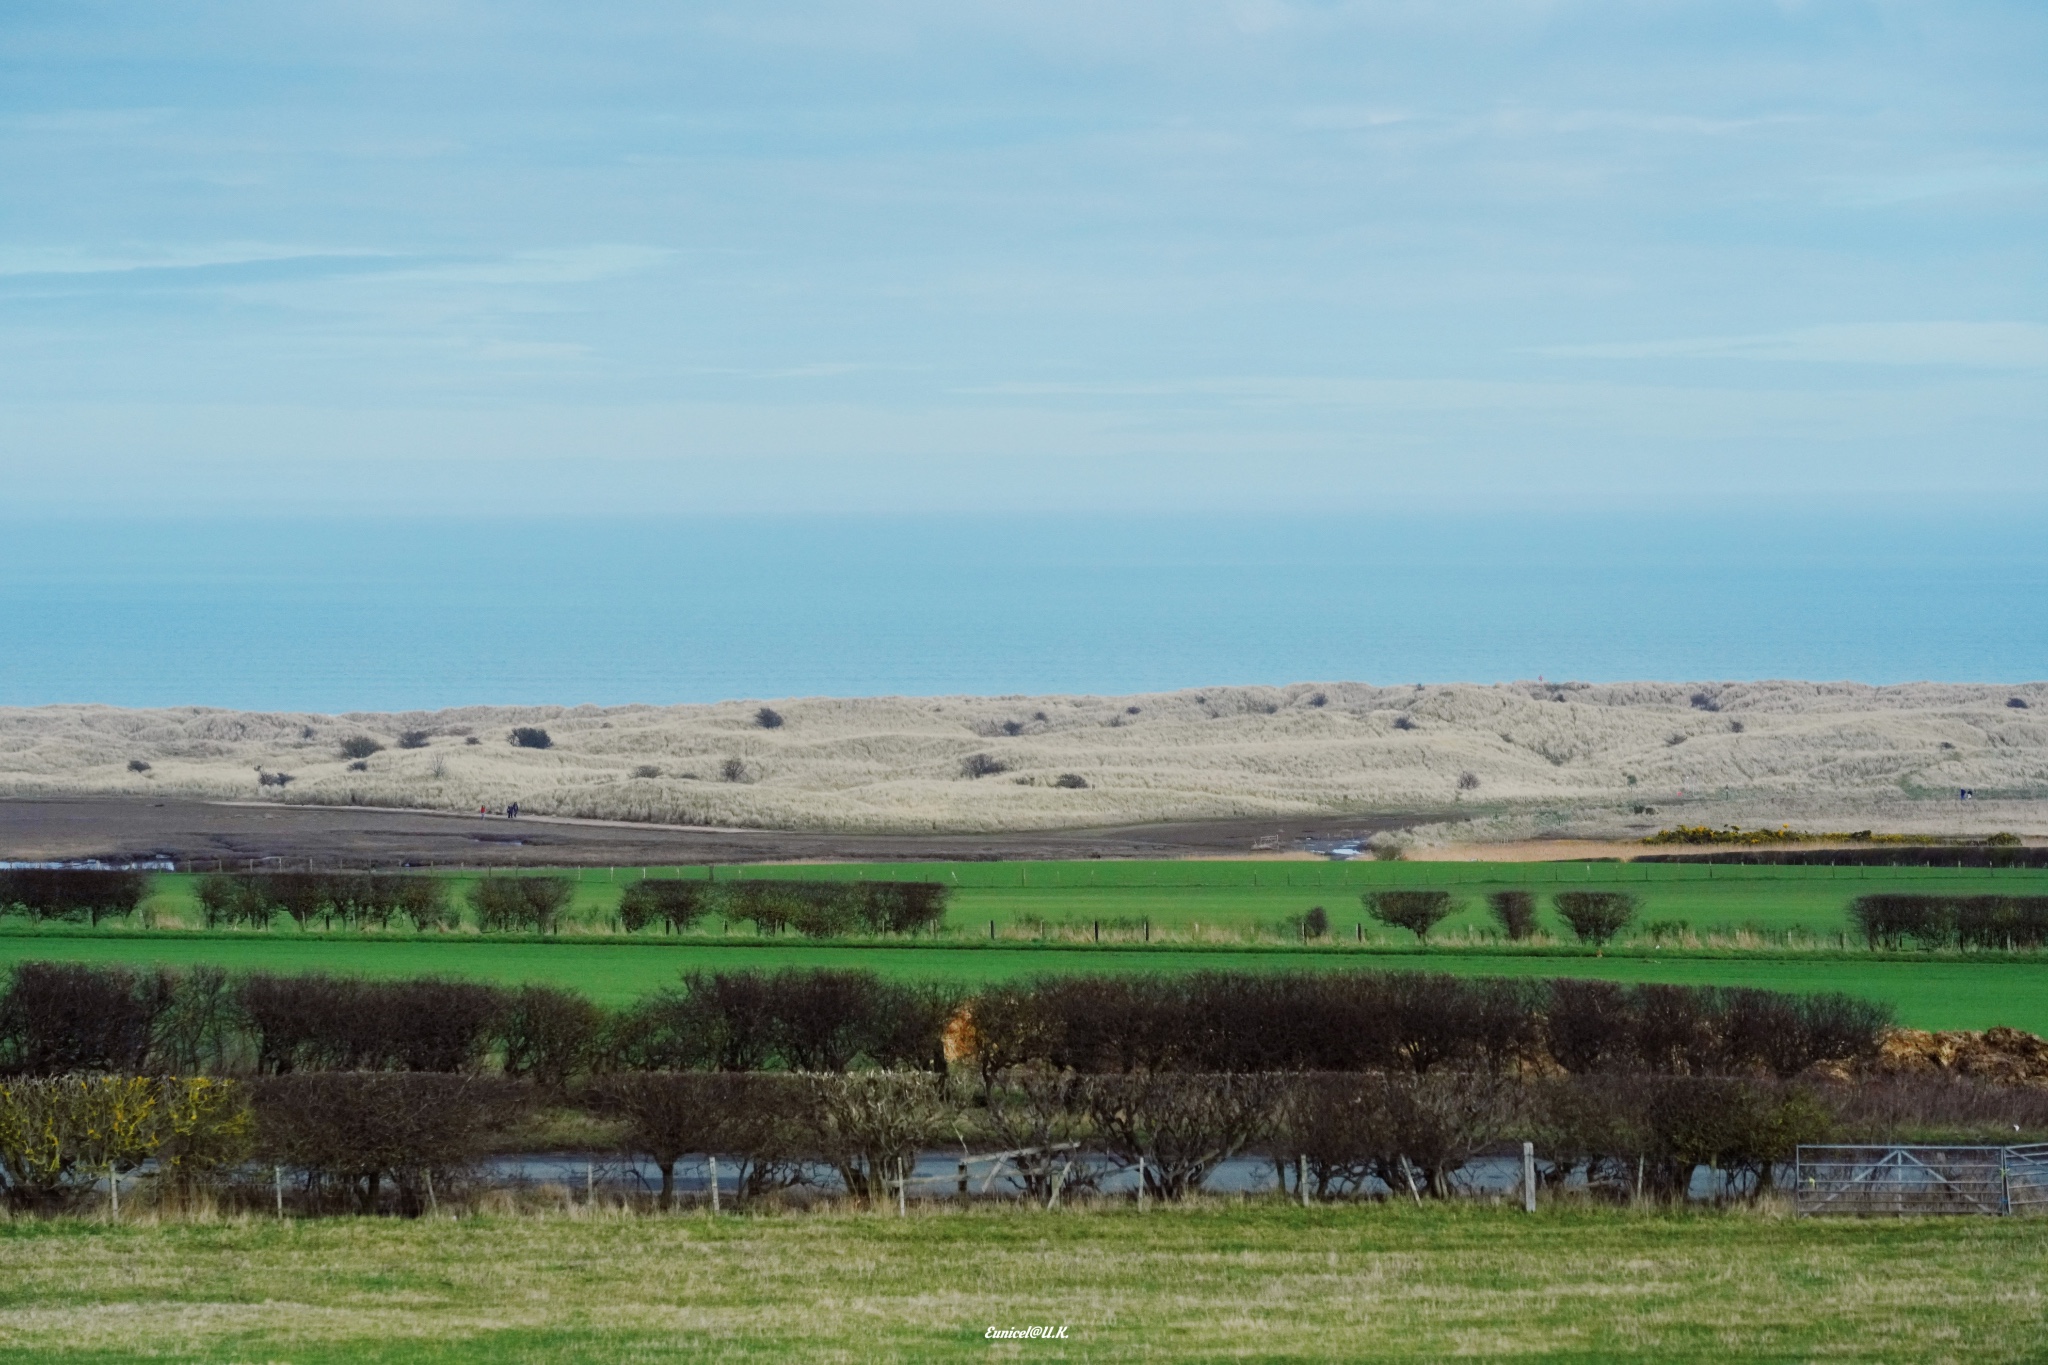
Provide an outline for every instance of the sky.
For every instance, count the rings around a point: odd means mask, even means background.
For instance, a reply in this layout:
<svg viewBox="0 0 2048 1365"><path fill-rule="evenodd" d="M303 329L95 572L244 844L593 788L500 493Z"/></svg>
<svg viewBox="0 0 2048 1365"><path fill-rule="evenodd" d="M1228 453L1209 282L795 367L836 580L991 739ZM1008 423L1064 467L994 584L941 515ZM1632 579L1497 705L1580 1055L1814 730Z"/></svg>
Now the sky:
<svg viewBox="0 0 2048 1365"><path fill-rule="evenodd" d="M2017 506L2048 494L2048 7L2030 3L1337 2L437 3L10 3L0 14L0 495L13 516L253 512L390 514L1251 513L1741 505Z"/></svg>

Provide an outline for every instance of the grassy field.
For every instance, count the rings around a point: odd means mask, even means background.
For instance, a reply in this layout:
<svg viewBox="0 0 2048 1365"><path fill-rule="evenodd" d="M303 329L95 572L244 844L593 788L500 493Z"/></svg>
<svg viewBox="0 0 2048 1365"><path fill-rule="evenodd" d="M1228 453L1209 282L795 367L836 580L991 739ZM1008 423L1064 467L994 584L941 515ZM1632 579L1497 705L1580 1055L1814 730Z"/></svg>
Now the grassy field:
<svg viewBox="0 0 2048 1365"><path fill-rule="evenodd" d="M479 938L299 935L287 932L111 934L0 933L0 965L28 959L183 966L204 963L239 969L356 972L377 975L440 974L506 982L542 981L572 987L614 1005L673 982L682 970L796 966L864 967L898 977L975 983L1052 972L1087 972L1359 968L1751 986L1797 992L1840 991L1889 1002L1906 1025L1929 1028L1982 1028L2001 1023L2048 1035L2048 957L1991 955L1938 959L1861 953L1633 950L1597 956L1583 950L1280 948L1251 949L1154 947L1014 946L969 940L949 945L846 946L613 937L526 941Z"/></svg>
<svg viewBox="0 0 2048 1365"><path fill-rule="evenodd" d="M10 1358L94 1364L137 1359L329 1363L761 1360L1501 1359L1710 1361L1842 1358L1897 1362L2041 1360L2048 1327L2048 1224L2036 1219L1803 1220L1757 1212L1694 1213L1377 1206L1301 1210L1278 1204L1216 1204L1177 1210L1006 1211L647 1218L604 1216L106 1226L80 1221L0 1224L0 1350ZM1065 1326L1065 1341L988 1341L987 1327Z"/></svg>
<svg viewBox="0 0 2048 1365"><path fill-rule="evenodd" d="M1002 934L1091 931L1100 920L1108 937L1134 937L1149 920L1154 934L1186 935L1196 928L1237 934L1264 929L1279 937L1286 922L1321 904L1339 931L1349 937L1361 923L1367 935L1396 943L1410 937L1367 921L1358 898L1368 889L1438 886L1456 895L1464 907L1436 931L1445 938L1493 932L1483 899L1489 891L1524 887L1544 901L1541 918L1557 934L1567 934L1547 906L1548 895L1566 889L1625 889L1643 898L1640 926L1684 924L1696 933L1834 936L1848 929L1845 908L1855 895L1891 890L2048 895L2048 871L1919 868L1783 867L1600 863L1474 863L1173 860L973 863L754 865L741 868L567 869L578 890L569 917L589 923L608 922L622 887L644 876L909 880L942 882L954 888L948 926L964 933L984 932L992 919ZM189 875L161 875L150 908L159 916L197 922ZM459 897L476 874L450 871L453 892Z"/></svg>

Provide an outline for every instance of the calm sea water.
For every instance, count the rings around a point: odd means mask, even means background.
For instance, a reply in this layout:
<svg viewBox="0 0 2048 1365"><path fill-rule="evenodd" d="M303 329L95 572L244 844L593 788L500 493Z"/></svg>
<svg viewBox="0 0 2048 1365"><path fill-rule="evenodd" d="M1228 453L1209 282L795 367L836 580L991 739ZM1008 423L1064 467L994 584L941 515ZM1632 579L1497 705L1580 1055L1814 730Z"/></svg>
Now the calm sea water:
<svg viewBox="0 0 2048 1365"><path fill-rule="evenodd" d="M823 694L1121 692L1238 682L1762 678L2015 681L2048 677L2048 542L2030 516L1990 511L1946 518L1673 518L1173 520L1042 518L439 523L426 521L40 522L0 526L0 703L92 702L341 711L499 702L665 702Z"/></svg>

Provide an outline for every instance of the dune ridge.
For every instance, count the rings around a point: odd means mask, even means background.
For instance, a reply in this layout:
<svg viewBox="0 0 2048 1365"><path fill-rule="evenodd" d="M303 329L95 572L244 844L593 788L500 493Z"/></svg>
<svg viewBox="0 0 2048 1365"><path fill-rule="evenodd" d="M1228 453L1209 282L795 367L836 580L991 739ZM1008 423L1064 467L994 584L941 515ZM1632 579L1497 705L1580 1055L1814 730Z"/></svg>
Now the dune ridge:
<svg viewBox="0 0 2048 1365"><path fill-rule="evenodd" d="M1951 834L1998 829L2048 834L2048 685L1761 682L1379 686L1343 682L1193 689L1128 696L796 698L669 706L479 706L436 711L331 715L70 705L0 709L0 795L126 794L469 810L516 801L534 813L686 824L879 832L1024 830L1209 818L1322 815L1394 810L1443 812L1421 842L1559 835L1626 837L1676 823L1777 823ZM516 748L507 737L514 726L545 727L552 748ZM385 746L352 771L340 745L361 736ZM405 731L426 731L425 747L400 748ZM1002 771L967 775L977 754ZM291 775L285 786L260 785L258 773ZM756 716L765 703L782 718L769 729ZM1055 785L1070 773L1086 786Z"/></svg>

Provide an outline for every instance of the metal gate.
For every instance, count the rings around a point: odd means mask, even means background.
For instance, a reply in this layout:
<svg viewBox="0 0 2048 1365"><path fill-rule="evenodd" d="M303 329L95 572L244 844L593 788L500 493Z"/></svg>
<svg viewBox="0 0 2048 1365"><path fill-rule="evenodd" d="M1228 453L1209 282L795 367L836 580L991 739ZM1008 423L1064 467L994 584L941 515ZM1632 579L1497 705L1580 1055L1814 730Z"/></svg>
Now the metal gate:
<svg viewBox="0 0 2048 1365"><path fill-rule="evenodd" d="M2004 1215L2048 1210L2048 1144L2009 1147L1876 1145L1862 1146L1799 1146L1795 1158L1795 1205L1800 1214L1971 1214Z"/></svg>

